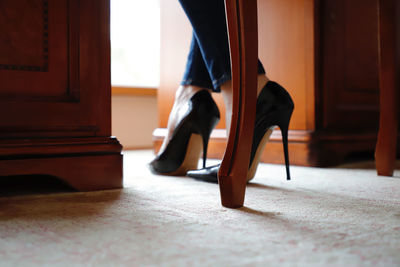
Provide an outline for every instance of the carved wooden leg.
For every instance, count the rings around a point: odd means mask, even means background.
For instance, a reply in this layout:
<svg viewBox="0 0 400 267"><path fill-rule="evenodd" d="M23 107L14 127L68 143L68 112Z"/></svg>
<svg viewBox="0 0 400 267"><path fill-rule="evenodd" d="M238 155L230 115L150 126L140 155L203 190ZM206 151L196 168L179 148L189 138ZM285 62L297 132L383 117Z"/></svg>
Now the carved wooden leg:
<svg viewBox="0 0 400 267"><path fill-rule="evenodd" d="M397 31L400 30L399 23L399 15L396 20L396 10L397 0L379 0L379 65L380 87L380 125L375 153L376 166L378 175L392 176L395 167L398 119L398 92L399 88L398 77L399 75L397 67L397 76L396 73L396 65L399 61L399 41L395 39ZM396 23L398 28L396 29ZM397 11L399 11L398 6Z"/></svg>
<svg viewBox="0 0 400 267"><path fill-rule="evenodd" d="M257 14L257 0L225 0L229 35L231 57L232 73L233 99L232 122L227 147L218 175L222 205L231 208L243 207L245 193L247 173L249 164L252 141L256 109L257 89L257 67L258 49Z"/></svg>

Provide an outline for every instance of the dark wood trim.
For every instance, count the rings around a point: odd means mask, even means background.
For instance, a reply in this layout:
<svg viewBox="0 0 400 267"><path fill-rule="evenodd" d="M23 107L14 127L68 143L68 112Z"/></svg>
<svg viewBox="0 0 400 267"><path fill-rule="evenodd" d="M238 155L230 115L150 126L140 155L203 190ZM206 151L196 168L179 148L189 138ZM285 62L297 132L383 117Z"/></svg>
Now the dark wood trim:
<svg viewBox="0 0 400 267"><path fill-rule="evenodd" d="M397 0L379 0L379 40L378 44L379 50L379 69L380 91L380 123L378 137L375 154L377 173L384 176L392 176L395 168L398 129L399 93L399 70L400 38L398 32L400 29L400 5Z"/></svg>
<svg viewBox="0 0 400 267"><path fill-rule="evenodd" d="M0 138L6 138L12 136L13 138L17 138L21 137L28 138L40 137L44 136L49 137L80 137L91 136L95 135L99 130L99 126L93 125L87 125L85 126L28 126L0 127Z"/></svg>
<svg viewBox="0 0 400 267"><path fill-rule="evenodd" d="M80 98L80 91L79 70L80 72L79 63L79 57L80 49L79 45L80 25L80 18L79 14L80 10L80 5L79 1L68 1L68 40L69 44L68 57L68 66L69 64L68 73L68 87L67 91L72 101L78 102Z"/></svg>
<svg viewBox="0 0 400 267"><path fill-rule="evenodd" d="M121 153L122 147L117 139L112 137L108 138L104 137L90 137L88 138L76 138L32 139L14 139L0 140L0 159L22 158L37 157L62 155L95 154L110 154Z"/></svg>

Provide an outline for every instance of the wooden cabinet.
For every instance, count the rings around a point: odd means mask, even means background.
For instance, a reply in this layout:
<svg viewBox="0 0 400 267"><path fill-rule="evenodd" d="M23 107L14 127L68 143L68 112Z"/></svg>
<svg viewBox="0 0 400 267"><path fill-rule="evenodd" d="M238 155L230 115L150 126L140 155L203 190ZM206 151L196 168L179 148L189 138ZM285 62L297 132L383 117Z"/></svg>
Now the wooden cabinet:
<svg viewBox="0 0 400 267"><path fill-rule="evenodd" d="M318 118L318 129L323 129L327 131L357 132L371 130L376 131L378 124L379 98L378 57L378 0L337 0L335 1L324 1L321 5L319 36L320 36L320 66L321 72L319 77L320 85L320 104L318 114L323 115Z"/></svg>
<svg viewBox="0 0 400 267"><path fill-rule="evenodd" d="M52 175L64 180L79 190L88 190L118 188L122 186L122 163L121 146L116 138L111 137L111 100L110 77L109 0L0 0L0 82L0 175L14 175L37 174Z"/></svg>
<svg viewBox="0 0 400 267"><path fill-rule="evenodd" d="M270 79L277 81L287 88L296 103L289 131L289 145L291 162L296 165L315 166L325 166L340 163L353 153L374 151L378 126L379 102L378 57L378 4L376 0L258 0L259 24L259 56L265 67ZM175 0L162 0L162 28L161 83L159 95L159 128L155 133L155 148L158 148L163 137L163 130L166 126L175 91L179 83L185 65L186 55L189 45L191 31L190 26ZM274 132L262 156L264 162L282 163L284 159L279 132ZM225 148L225 138L222 130L216 130L211 140L209 156L221 158ZM221 112L224 113L221 99L217 97ZM224 121L217 128L224 129Z"/></svg>

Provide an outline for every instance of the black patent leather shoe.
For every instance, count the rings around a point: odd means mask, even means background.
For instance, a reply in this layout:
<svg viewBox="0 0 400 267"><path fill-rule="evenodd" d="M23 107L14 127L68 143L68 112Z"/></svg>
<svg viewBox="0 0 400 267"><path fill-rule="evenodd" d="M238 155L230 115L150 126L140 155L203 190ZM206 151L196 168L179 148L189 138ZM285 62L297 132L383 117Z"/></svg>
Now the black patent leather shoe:
<svg viewBox="0 0 400 267"><path fill-rule="evenodd" d="M191 170L187 172L187 176L191 177L195 179L200 180L207 182L214 183L218 183L218 177L217 177L220 165L221 164L217 164L212 166L196 170Z"/></svg>
<svg viewBox="0 0 400 267"><path fill-rule="evenodd" d="M289 160L288 151L288 131L290 119L294 108L294 104L292 99L286 90L276 82L269 81L264 87L257 99L255 126L254 130L252 147L251 151L249 168L247 182L254 178L262 152L273 130L277 125L281 130L284 150L287 180L290 180ZM213 166L197 170L188 171L187 176L200 180L209 182L218 183L218 178L219 164Z"/></svg>
<svg viewBox="0 0 400 267"><path fill-rule="evenodd" d="M196 168L201 154L203 151L203 167L205 167L209 137L213 129L220 120L220 114L216 104L207 90L202 90L193 95L189 101L189 108L186 114L175 129L169 142L164 151L155 158L149 165L150 170L155 174L166 175L185 175L188 170Z"/></svg>

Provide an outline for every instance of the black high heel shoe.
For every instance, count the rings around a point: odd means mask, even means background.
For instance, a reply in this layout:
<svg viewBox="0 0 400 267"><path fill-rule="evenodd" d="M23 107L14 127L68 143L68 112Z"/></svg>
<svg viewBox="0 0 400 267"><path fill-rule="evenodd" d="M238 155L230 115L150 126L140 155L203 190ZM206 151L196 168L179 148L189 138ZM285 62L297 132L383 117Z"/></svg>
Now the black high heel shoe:
<svg viewBox="0 0 400 267"><path fill-rule="evenodd" d="M272 133L273 129L277 126L281 129L286 168L287 180L290 180L289 160L288 151L288 131L290 119L294 108L293 100L285 89L277 83L269 81L264 87L257 99L255 126L254 131L247 182L254 178L262 152ZM187 176L200 180L208 182L218 183L218 179L217 177L220 164L197 170L192 170L187 173Z"/></svg>
<svg viewBox="0 0 400 267"><path fill-rule="evenodd" d="M205 166L209 137L213 129L220 120L220 114L216 104L207 90L202 90L193 95L189 102L189 108L187 113L175 129L169 142L165 150L154 159L149 165L150 170L155 174L170 175L185 175L188 170L197 168L199 158L203 148L203 169Z"/></svg>

